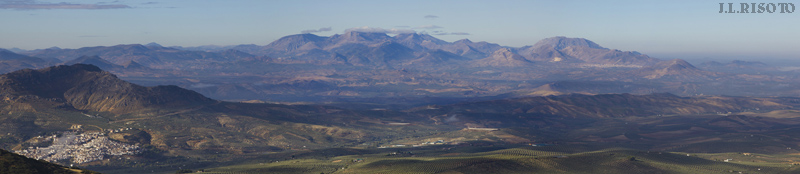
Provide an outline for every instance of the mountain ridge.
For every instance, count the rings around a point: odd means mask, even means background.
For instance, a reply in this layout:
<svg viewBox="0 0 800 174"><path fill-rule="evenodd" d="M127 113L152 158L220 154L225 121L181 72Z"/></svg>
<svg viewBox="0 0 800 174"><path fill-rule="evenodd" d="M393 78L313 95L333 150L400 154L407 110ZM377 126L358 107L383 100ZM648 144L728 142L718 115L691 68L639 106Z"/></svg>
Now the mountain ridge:
<svg viewBox="0 0 800 174"><path fill-rule="evenodd" d="M520 55L513 53L510 49L504 48L496 51L486 58L474 61L473 66L500 67L521 67L530 66L534 64Z"/></svg>
<svg viewBox="0 0 800 174"><path fill-rule="evenodd" d="M411 33L405 33L392 36L382 33L349 31L345 33L326 37L312 34L301 34L285 36L264 46L251 46L238 48L238 50L257 55L275 57L291 58L295 55L304 54L309 51L326 52L325 54L342 54L343 48L352 48L353 44L370 46L387 42L393 42L398 43L411 50L417 55L424 54L425 51L440 49L457 55L475 60L490 57L496 51L502 49L510 49L514 52L524 57L529 61L538 62L551 62L613 64L634 65L650 65L658 60L635 52L626 52L605 48L587 39L581 38L569 38L562 36L546 38L531 46L517 48L501 46L497 44L485 42L473 42L467 39L450 42L444 41L427 34ZM352 59L375 60L387 59L375 54L348 58ZM372 65L383 64L380 62L362 63L357 65Z"/></svg>
<svg viewBox="0 0 800 174"><path fill-rule="evenodd" d="M538 86L559 81L594 81L585 83L573 83L570 85L586 85L602 83L602 88L569 87L565 92L588 93L623 93L646 94L652 92L669 92L681 95L715 94L768 96L777 94L773 91L739 90L762 84L779 88L780 95L798 93L785 85L795 77L777 69L739 62L742 66L711 69L699 66L700 70L675 67L670 68L662 61L634 51L623 51L604 47L588 39L563 37L545 38L533 45L516 48L503 46L493 43L463 39L452 42L444 41L424 33L408 33L392 35L351 31L347 33L331 36L319 36L312 34L289 35L265 45L241 45L228 49L209 51L190 51L153 45L121 45L72 49L49 49L45 52L28 54L38 54L69 59L96 55L115 65L110 69L100 61L100 67L134 82L148 85L171 84L198 91L217 99L234 101L251 100L292 101L300 97L305 102L326 102L338 97L370 97L386 95L422 97L427 96L448 97L496 96L510 93L523 94L536 92ZM43 64L0 62L0 67L8 67L6 71L28 68L44 68ZM744 73L715 73L710 71L741 71L738 69L749 69ZM728 90L718 90L720 83L726 84ZM696 85L673 81L700 83ZM315 82L327 85L304 84ZM327 77L337 73L333 79ZM501 49L503 53L494 54Z"/></svg>
<svg viewBox="0 0 800 174"><path fill-rule="evenodd" d="M163 109L169 107L186 107L213 103L216 102L193 91L183 89L176 86L166 86L144 87L124 81L94 65L75 64L73 65L63 65L36 70L26 69L0 75L0 90L5 98L24 98L28 96L33 96L41 99L59 101L77 109L99 112L108 112L116 114L123 114L152 109Z"/></svg>

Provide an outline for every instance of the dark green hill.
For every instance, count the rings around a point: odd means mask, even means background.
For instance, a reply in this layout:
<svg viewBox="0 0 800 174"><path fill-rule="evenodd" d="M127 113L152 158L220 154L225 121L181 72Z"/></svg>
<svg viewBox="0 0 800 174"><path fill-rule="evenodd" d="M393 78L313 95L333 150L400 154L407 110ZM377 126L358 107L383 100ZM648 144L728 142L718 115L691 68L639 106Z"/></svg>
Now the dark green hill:
<svg viewBox="0 0 800 174"><path fill-rule="evenodd" d="M5 150L0 149L0 173L9 174L63 174L96 173L96 172L81 170L71 170L63 166L62 166L44 161L37 160L29 158L9 152Z"/></svg>
<svg viewBox="0 0 800 174"><path fill-rule="evenodd" d="M173 86L144 87L121 80L111 73L105 72L93 65L78 64L69 66L59 66L35 70L27 69L0 75L0 91L8 103L21 102L25 99L32 99L31 103L42 100L65 104L66 106L81 110L121 114L150 109L184 107L214 103L214 100L207 98L196 92Z"/></svg>
<svg viewBox="0 0 800 174"><path fill-rule="evenodd" d="M377 152L355 155L342 155L324 159L305 158L269 163L232 165L206 169L205 173L217 174L222 173L464 173L563 173L567 174L576 173L611 173L615 174L628 173L634 174L651 173L795 173L799 170L795 165L787 167L776 163L735 163L709 159L723 154L705 154L701 156L693 155L687 156L683 153L674 153L613 148L593 151L575 153L561 152L544 147L529 147L503 148L487 151L481 151L472 147L449 147L449 150L427 149L388 149L384 152ZM412 153L414 156L403 155ZM476 150L471 152L467 149Z"/></svg>

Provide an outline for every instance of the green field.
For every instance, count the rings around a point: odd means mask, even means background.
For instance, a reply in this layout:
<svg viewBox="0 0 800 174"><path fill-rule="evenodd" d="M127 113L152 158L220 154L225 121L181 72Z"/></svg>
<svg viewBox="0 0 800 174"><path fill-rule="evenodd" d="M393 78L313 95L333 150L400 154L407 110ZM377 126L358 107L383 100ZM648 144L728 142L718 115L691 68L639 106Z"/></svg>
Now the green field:
<svg viewBox="0 0 800 174"><path fill-rule="evenodd" d="M774 156L759 154L747 154L752 158L765 159L758 161L737 161L725 162L713 158L726 158L730 156L744 156L740 154L721 153L717 154L691 154L649 151L615 148L575 153L566 153L558 150L571 150L575 147L543 146L542 147L516 146L501 147L497 146L476 147L472 146L441 146L422 148L405 148L383 149L383 152L375 151L371 153L323 158L306 157L279 161L262 162L223 166L205 169L205 173L225 174L240 173L740 173L800 173L800 167L786 162L786 160L799 160L800 156L794 155Z"/></svg>

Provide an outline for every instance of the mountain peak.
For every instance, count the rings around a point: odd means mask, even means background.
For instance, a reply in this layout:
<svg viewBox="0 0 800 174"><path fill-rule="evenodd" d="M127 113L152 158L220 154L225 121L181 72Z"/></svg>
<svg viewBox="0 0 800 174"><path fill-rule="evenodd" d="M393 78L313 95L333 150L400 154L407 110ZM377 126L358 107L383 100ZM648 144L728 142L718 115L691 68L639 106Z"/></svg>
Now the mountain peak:
<svg viewBox="0 0 800 174"><path fill-rule="evenodd" d="M496 50L491 56L505 59L510 60L523 60L528 61L523 57L513 52L512 51L511 49L507 48L503 48Z"/></svg>
<svg viewBox="0 0 800 174"><path fill-rule="evenodd" d="M511 67L528 66L533 64L522 56L512 52L509 48L501 48L496 50L493 54L486 58L477 60L476 62L477 66L485 66L506 67Z"/></svg>
<svg viewBox="0 0 800 174"><path fill-rule="evenodd" d="M119 45L116 45L112 47L121 48L126 50L135 51L142 51L151 50L148 47L140 44L123 44Z"/></svg>
<svg viewBox="0 0 800 174"><path fill-rule="evenodd" d="M699 70L694 66L686 61L681 59L673 59L668 61L660 63L661 65L666 67L667 68L672 70L689 69L694 69Z"/></svg>
<svg viewBox="0 0 800 174"><path fill-rule="evenodd" d="M391 37L386 34L387 33L377 32L370 32L354 31L350 31L342 35L340 35L340 38L345 41L357 42L360 41L378 41L390 39Z"/></svg>
<svg viewBox="0 0 800 174"><path fill-rule="evenodd" d="M466 39L462 39L454 42L455 43L472 43L472 41L468 39L464 38Z"/></svg>
<svg viewBox="0 0 800 174"><path fill-rule="evenodd" d="M702 67L717 66L724 66L725 64L715 61L710 61L708 62L704 62L699 65Z"/></svg>
<svg viewBox="0 0 800 174"><path fill-rule="evenodd" d="M416 33L400 33L393 37L398 38L414 37L420 37L423 35Z"/></svg>
<svg viewBox="0 0 800 174"><path fill-rule="evenodd" d="M701 70L692 65L684 60L680 59L672 59L674 60L663 61L656 64L652 66L645 67L631 72L630 74L636 74L642 77L649 79L667 78L671 78L683 80L693 80L704 79L706 80L717 75L716 73Z"/></svg>
<svg viewBox="0 0 800 174"><path fill-rule="evenodd" d="M298 40L306 42L319 42L325 39L327 37L324 37L309 33L303 33L305 34L300 34L292 35L281 38L282 39L291 39Z"/></svg>
<svg viewBox="0 0 800 174"><path fill-rule="evenodd" d="M737 60L733 60L729 63L738 66L768 66L768 65L762 62L756 61L749 61Z"/></svg>
<svg viewBox="0 0 800 174"><path fill-rule="evenodd" d="M271 48L277 51L284 52L291 52L299 49L304 46L309 47L313 47L313 43L316 43L324 41L327 38L308 33L304 34L300 34L285 36L277 40L270 43L265 47ZM312 45L306 45L311 43Z"/></svg>
<svg viewBox="0 0 800 174"><path fill-rule="evenodd" d="M132 61L129 61L121 65L122 66L127 69L133 69L142 68L146 68L146 67L140 64L135 61L131 60Z"/></svg>
<svg viewBox="0 0 800 174"><path fill-rule="evenodd" d="M494 55L501 54L505 56L510 56L511 54L515 54L508 48L502 48L497 50L493 53Z"/></svg>
<svg viewBox="0 0 800 174"><path fill-rule="evenodd" d="M443 44L447 43L447 42L427 34L409 33L400 33L393 37L396 41L397 40L401 42L407 42L417 44L421 44L424 42L431 42L435 44Z"/></svg>
<svg viewBox="0 0 800 174"><path fill-rule="evenodd" d="M152 47L163 47L163 46L159 44L154 42L151 42L143 46Z"/></svg>
<svg viewBox="0 0 800 174"><path fill-rule="evenodd" d="M559 50L572 46L586 47L600 49L604 49L606 48L602 47L595 43L589 40L582 38L570 38L562 36L558 36L556 37L552 37L543 39L536 43L533 47L537 47L550 46L557 50Z"/></svg>

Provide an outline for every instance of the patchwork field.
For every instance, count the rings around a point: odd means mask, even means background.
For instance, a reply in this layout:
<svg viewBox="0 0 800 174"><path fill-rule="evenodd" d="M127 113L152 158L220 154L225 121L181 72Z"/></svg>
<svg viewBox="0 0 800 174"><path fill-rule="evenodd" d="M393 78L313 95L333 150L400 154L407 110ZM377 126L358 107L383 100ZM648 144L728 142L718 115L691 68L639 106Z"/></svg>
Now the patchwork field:
<svg viewBox="0 0 800 174"><path fill-rule="evenodd" d="M233 173L740 173L793 173L800 172L800 167L789 161L800 160L799 155L781 155L777 156L760 154L714 153L695 154L672 152L645 151L617 148L606 149L575 153L564 152L559 150L573 151L577 147L553 145L540 147L522 146L487 146L483 147L465 146L437 146L437 148L396 148L365 154L336 156L327 158L301 158L276 161L224 166L203 169L204 173L224 174Z"/></svg>

